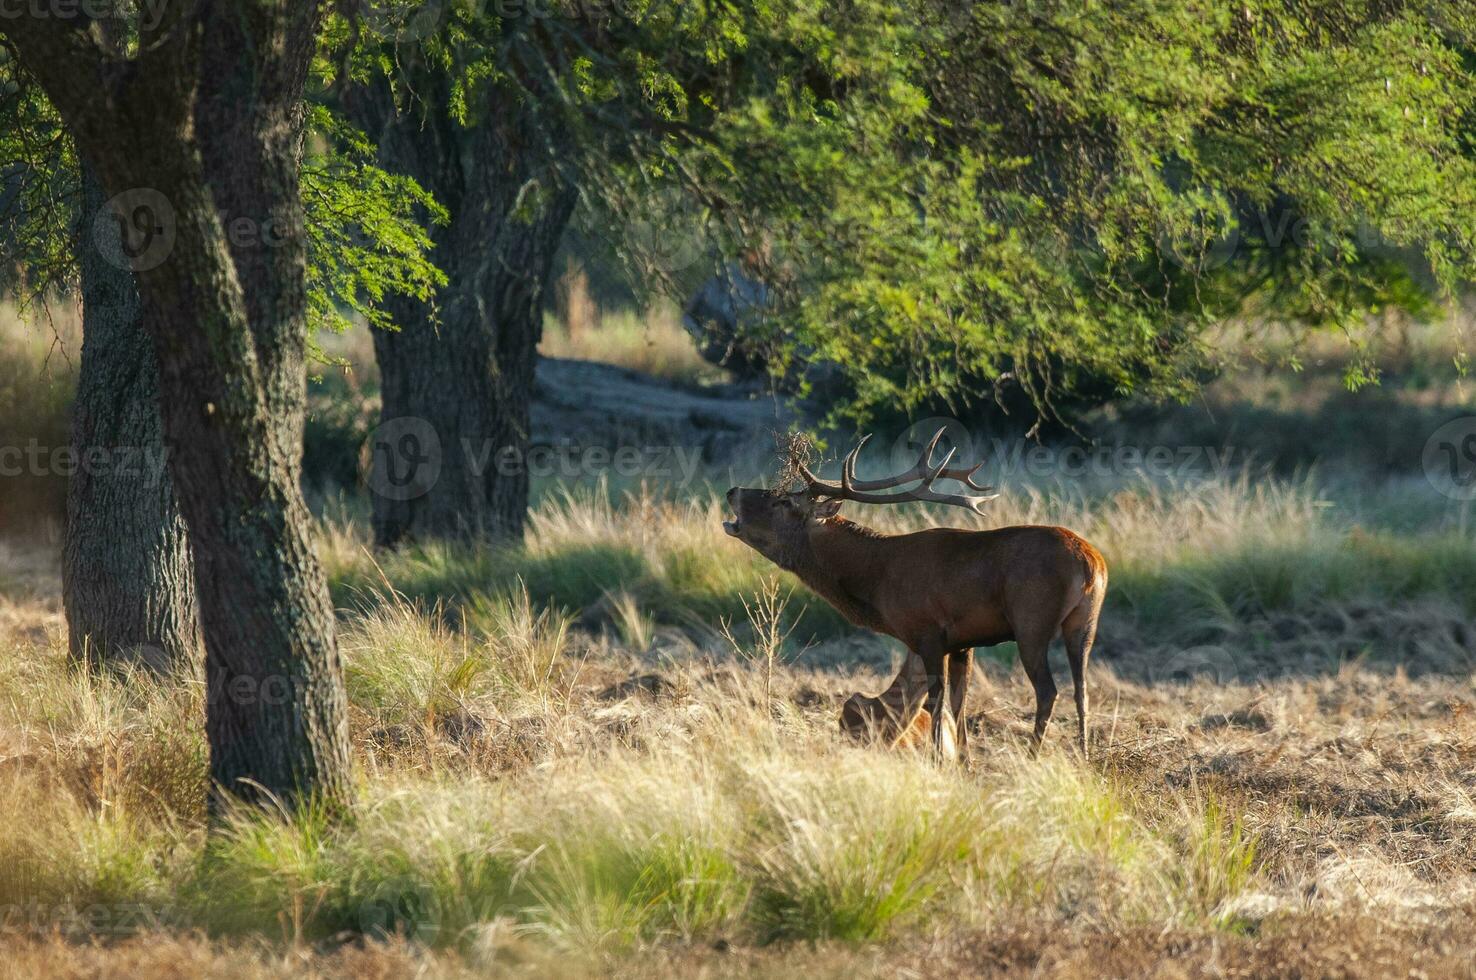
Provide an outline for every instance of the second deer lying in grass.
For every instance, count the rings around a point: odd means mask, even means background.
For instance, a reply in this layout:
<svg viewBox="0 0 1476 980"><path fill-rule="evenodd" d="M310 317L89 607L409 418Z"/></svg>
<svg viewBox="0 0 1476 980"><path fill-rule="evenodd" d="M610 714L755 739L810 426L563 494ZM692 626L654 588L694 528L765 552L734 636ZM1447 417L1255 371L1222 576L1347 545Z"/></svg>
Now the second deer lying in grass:
<svg viewBox="0 0 1476 980"><path fill-rule="evenodd" d="M890 748L921 748L931 743L931 713L921 706L927 686L927 678L920 661L909 653L898 673L889 687L878 696L855 693L846 702L841 712L840 729L853 738L872 741ZM958 754L956 719L962 711L961 702L955 711L945 705L940 751L946 756Z"/></svg>
<svg viewBox="0 0 1476 980"><path fill-rule="evenodd" d="M959 752L966 741L962 708L972 667L972 648L1014 640L1036 695L1034 742L1040 745L1058 693L1046 658L1049 645L1058 634L1064 638L1074 684L1081 751L1088 750L1085 671L1107 585L1107 565L1095 547L1065 527L1019 526L988 530L929 529L905 534L884 534L837 516L844 501L874 504L928 501L965 507L974 512L996 495L972 480L979 467L949 469L952 451L935 465L931 460L943 431L939 431L911 471L879 480L859 481L853 472L860 445L845 459L839 483L822 482L796 457L791 463L805 483L799 490L732 487L726 495L735 519L723 522L725 531L797 576L853 623L899 639L919 659L927 677L926 703L935 750L943 750L945 670ZM961 482L974 494L941 493L933 487L939 479ZM910 483L919 485L901 493L878 493Z"/></svg>

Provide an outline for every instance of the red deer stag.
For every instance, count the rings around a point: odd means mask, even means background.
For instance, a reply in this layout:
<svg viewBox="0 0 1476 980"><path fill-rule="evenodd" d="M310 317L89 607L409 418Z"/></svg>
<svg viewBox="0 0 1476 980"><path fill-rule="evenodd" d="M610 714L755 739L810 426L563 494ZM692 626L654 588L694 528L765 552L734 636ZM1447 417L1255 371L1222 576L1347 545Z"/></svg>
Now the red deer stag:
<svg viewBox="0 0 1476 980"><path fill-rule="evenodd" d="M724 522L724 530L806 583L852 623L898 639L921 661L927 676L926 707L931 717L934 749L942 746L944 668L959 753L965 751L964 708L974 648L1014 640L1036 695L1034 746L1040 745L1058 693L1047 660L1048 647L1058 633L1063 636L1074 683L1081 751L1086 754L1088 702L1084 676L1107 584L1106 562L1092 545L1068 529L1051 526L1017 526L988 530L937 528L902 534L882 533L837 516L843 501L877 504L923 501L960 506L981 514L983 503L999 495L973 479L981 466L949 468L955 451L932 463L943 430L938 431L910 471L877 480L858 480L854 468L865 439L844 459L839 483L823 482L796 457L792 463L806 485L797 491L732 487L726 496L735 518ZM962 483L974 494L941 492L933 486L940 479ZM879 493L916 482L916 488L894 493Z"/></svg>

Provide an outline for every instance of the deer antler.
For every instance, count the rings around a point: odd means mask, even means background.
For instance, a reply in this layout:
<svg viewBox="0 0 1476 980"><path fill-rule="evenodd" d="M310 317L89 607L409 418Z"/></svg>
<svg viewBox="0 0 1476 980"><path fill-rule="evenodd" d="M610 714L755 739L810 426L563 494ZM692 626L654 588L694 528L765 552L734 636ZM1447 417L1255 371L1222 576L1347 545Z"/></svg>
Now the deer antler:
<svg viewBox="0 0 1476 980"><path fill-rule="evenodd" d="M945 430L940 428L926 447L913 467L903 473L877 480L863 481L855 479L854 472L858 453L871 436L864 436L843 462L840 484L829 483L820 479L802 462L796 462L796 467L806 482L810 496L848 500L861 503L886 504L914 501L924 501L964 507L981 514L981 504L1000 495L991 487L975 483L973 477L982 466L982 462L970 468L948 468L957 448L951 449L937 465L931 464L932 456ZM961 482L981 495L975 496L939 492L932 486L938 478ZM921 480L918 487L895 494L874 493L870 491L890 489Z"/></svg>

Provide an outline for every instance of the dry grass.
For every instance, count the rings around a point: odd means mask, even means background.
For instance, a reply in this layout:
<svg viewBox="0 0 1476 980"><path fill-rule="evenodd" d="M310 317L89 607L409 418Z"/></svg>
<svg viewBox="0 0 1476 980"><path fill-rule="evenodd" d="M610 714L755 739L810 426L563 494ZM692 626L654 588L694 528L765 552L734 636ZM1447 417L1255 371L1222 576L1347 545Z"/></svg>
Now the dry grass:
<svg viewBox="0 0 1476 980"><path fill-rule="evenodd" d="M54 299L44 310L38 308L29 323L20 319L11 303L0 303L0 452L6 453L0 478L0 539L43 538L55 534L64 517L65 480L50 463L52 451L69 446L69 408L75 386L81 346L80 310L74 301Z"/></svg>
<svg viewBox="0 0 1476 980"><path fill-rule="evenodd" d="M370 560L362 528L335 519L320 537L339 601L360 807L352 824L240 811L212 841L204 833L203 687L199 679L91 678L68 671L52 538L0 545L0 956L13 976L406 976L521 975L898 976L1470 975L1476 821L1476 561L1466 513L1433 496L1418 477L1273 479L1250 469L1206 481L993 479L1007 490L979 525L1049 522L1079 529L1108 555L1113 584L1093 667L1094 758L1076 756L1060 715L1041 759L1024 755L1033 696L1007 646L982 659L967 715L974 736L966 769L847 744L835 723L846 696L883 687L898 651L849 629L826 607L719 532L720 501L595 488L547 495L520 550L423 549ZM621 320L581 307L574 339L551 328L544 350L695 380L704 371L672 317ZM70 375L38 332L0 365L0 398L11 420L42 420L56 443ZM1415 336L1385 401L1417 413L1463 405L1466 392L1433 369L1446 349ZM1307 406L1270 376L1223 386L1231 402L1299 412ZM893 530L964 520L953 511L909 509L860 515ZM1287 438L1291 459L1315 450L1327 427L1315 413ZM365 364L363 336L326 339L330 355ZM1345 421L1364 436L1370 413Z"/></svg>
<svg viewBox="0 0 1476 980"><path fill-rule="evenodd" d="M1031 690L1015 664L984 657L971 698L972 756L966 769L847 744L835 723L845 696L882 687L896 651L814 617L787 643L770 572L717 534L717 503L590 495L550 500L535 515L525 551L471 554L437 550L370 563L352 526L325 528L323 551L338 580L361 808L352 825L243 812L207 847L200 808L204 770L199 681L98 680L68 672L50 552L15 548L0 555L0 904L8 918L3 944L14 974L337 975L692 973L739 976L929 973L1176 976L1203 973L1381 976L1389 964L1445 976L1471 968L1458 943L1475 903L1476 727L1461 541L1431 529L1400 537L1379 529L1382 490L1330 499L1318 485L1241 479L1187 487L1125 485L1090 493L1017 487L990 517L1001 524L1053 518L1084 530L1113 561L1113 596L1093 670L1094 758L1081 761L1058 718L1042 758L1025 756ZM901 528L942 516L918 511L885 518ZM714 628L722 610L732 614L731 641Z"/></svg>
<svg viewBox="0 0 1476 980"><path fill-rule="evenodd" d="M545 356L586 360L608 363L665 379L689 383L698 383L722 380L724 373L701 359L679 320L679 310L664 304L642 314L626 311L615 313L583 308L574 329L554 317L546 320L540 351Z"/></svg>

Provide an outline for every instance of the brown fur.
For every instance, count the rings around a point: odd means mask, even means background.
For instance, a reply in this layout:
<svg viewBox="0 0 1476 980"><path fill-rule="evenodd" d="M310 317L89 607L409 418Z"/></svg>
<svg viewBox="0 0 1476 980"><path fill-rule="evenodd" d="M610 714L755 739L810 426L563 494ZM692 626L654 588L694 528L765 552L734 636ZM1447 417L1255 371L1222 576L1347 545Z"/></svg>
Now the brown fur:
<svg viewBox="0 0 1476 980"><path fill-rule="evenodd" d="M889 688L876 697L858 693L851 696L843 707L840 723L841 730L855 739L873 741L892 748L920 748L931 743L932 714L921 706L928 679L917 657L908 656ZM946 754L958 753L954 729L956 713L945 707L942 751Z"/></svg>
<svg viewBox="0 0 1476 980"><path fill-rule="evenodd" d="M842 710L840 725L842 731L854 739L874 741L889 748L922 748L931 744L931 714L924 708L918 707L909 725L905 717L888 710L880 697L872 697L859 693L851 696ZM945 755L954 750L954 731L950 728L951 716L945 714L943 729L944 744L942 750Z"/></svg>
<svg viewBox="0 0 1476 980"><path fill-rule="evenodd" d="M726 495L737 519L727 525L728 532L800 578L853 623L898 639L921 660L928 684L926 707L932 718L935 745L941 741L943 678L948 667L957 740L961 751L964 742L963 705L970 670L954 668L970 659L972 648L1015 640L1036 694L1035 741L1038 746L1052 712L1057 691L1047 663L1047 648L1059 633L1065 640L1073 678L1080 727L1079 745L1087 749L1087 706L1085 670L1107 584L1106 562L1092 545L1066 528L1031 525L980 531L938 528L903 534L884 534L836 516L838 501L816 501L806 494L733 487Z"/></svg>

